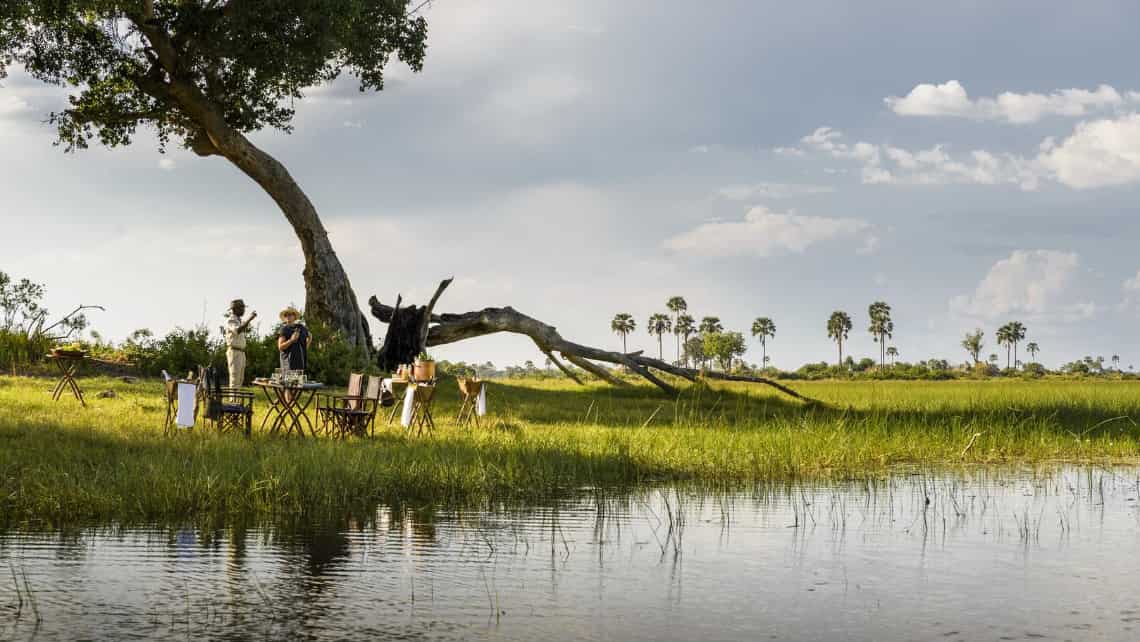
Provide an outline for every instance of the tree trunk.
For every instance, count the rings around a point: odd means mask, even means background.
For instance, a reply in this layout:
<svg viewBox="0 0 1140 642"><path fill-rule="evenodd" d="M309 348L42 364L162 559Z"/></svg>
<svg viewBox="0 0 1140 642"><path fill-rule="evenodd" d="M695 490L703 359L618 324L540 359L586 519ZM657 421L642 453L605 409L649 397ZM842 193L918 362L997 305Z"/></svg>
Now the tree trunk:
<svg viewBox="0 0 1140 642"><path fill-rule="evenodd" d="M307 318L318 320L330 328L341 333L348 343L363 350L366 356L371 356L372 342L367 319L361 311L347 275L329 240L328 235L311 201L281 163L239 135L237 144L222 154L260 185L277 204L291 225L300 243L305 260L303 275L306 293L304 312Z"/></svg>
<svg viewBox="0 0 1140 642"><path fill-rule="evenodd" d="M145 89L175 102L202 128L202 135L194 141L193 150L201 156L221 155L252 179L272 198L291 225L300 243L305 260L303 275L306 290L305 315L341 333L349 344L361 349L365 355L371 355L372 345L368 321L361 311L352 287L313 204L285 167L276 159L256 146L226 122L220 111L194 84L177 79L168 84L154 83L141 79L136 81ZM164 36L154 34L152 41L164 43Z"/></svg>

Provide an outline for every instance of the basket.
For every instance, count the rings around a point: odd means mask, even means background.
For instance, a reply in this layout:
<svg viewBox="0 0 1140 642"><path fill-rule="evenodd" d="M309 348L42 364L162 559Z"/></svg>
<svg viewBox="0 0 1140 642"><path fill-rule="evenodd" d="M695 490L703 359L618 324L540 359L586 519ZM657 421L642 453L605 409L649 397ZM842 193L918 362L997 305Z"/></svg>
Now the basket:
<svg viewBox="0 0 1140 642"><path fill-rule="evenodd" d="M434 380L436 371L436 363L433 361L418 361L413 364L413 380L420 382L424 382Z"/></svg>

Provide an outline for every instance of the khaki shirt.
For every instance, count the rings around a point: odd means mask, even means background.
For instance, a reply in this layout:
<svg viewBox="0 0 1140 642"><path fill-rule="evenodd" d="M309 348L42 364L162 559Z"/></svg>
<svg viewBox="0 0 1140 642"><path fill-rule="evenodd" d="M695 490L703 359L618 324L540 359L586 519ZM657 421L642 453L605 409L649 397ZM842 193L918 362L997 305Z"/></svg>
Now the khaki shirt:
<svg viewBox="0 0 1140 642"><path fill-rule="evenodd" d="M235 316L231 315L226 322L225 339L227 347L244 350L246 346L246 330L239 330L243 320Z"/></svg>

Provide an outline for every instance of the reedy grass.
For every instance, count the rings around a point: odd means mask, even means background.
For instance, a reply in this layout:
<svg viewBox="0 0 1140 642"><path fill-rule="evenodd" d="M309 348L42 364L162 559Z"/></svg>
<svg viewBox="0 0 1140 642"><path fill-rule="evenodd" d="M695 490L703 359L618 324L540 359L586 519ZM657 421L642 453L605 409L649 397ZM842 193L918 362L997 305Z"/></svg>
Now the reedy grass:
<svg viewBox="0 0 1140 642"><path fill-rule="evenodd" d="M69 397L50 401L51 380L0 376L0 524L56 526L107 520L126 523L197 519L283 522L366 514L379 503L429 502L451 504L538 500L585 486L622 486L678 480L709 486L727 486L759 481L876 477L899 465L944 466L1060 461L1133 462L1140 460L1140 383L1051 381L843 382L797 382L794 387L828 406L811 409L763 388L740 384L689 385L678 399L669 399L646 387L579 386L563 379L501 381L490 384L490 412L479 429L459 428L452 422L458 403L454 381L444 381L435 411L439 431L418 439L380 422L375 439L341 441L218 434L204 427L164 438L161 425L165 407L159 382L124 383L99 377L81 380L90 402L86 410ZM116 399L95 399L94 391L115 390ZM266 404L258 399L256 428Z"/></svg>

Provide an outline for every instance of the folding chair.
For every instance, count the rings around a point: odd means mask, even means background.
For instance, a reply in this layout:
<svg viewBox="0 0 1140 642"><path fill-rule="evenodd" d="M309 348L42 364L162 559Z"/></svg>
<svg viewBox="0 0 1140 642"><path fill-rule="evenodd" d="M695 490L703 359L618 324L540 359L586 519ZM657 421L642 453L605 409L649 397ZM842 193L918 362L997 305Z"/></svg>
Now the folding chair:
<svg viewBox="0 0 1140 642"><path fill-rule="evenodd" d="M342 437L348 434L363 435L368 424L374 420L379 394L379 380L375 385L377 392L373 395L362 395L364 374L352 373L349 379L347 395L324 395L322 401L318 403L318 414L324 434ZM373 383L369 383L369 392L373 387Z"/></svg>
<svg viewBox="0 0 1140 642"><path fill-rule="evenodd" d="M168 436L176 433L179 427L192 428L197 414L198 385L195 381L181 380L171 377L167 372L163 371L165 390L166 412L164 422L164 435Z"/></svg>
<svg viewBox="0 0 1140 642"><path fill-rule="evenodd" d="M431 405L433 401L436 387L434 384L409 384L413 386L413 390L411 418L407 426L408 433L415 432L417 436L422 435L425 427L431 432L436 428L431 414Z"/></svg>
<svg viewBox="0 0 1140 642"><path fill-rule="evenodd" d="M204 410L205 420L213 421L219 433L231 430L241 430L246 437L250 437L252 432L252 423L254 394L239 388L221 386L222 374L213 366L200 366L198 370L197 391L197 405Z"/></svg>
<svg viewBox="0 0 1140 642"><path fill-rule="evenodd" d="M478 400L485 387L485 382L474 378L461 378L457 380L462 400L456 420L458 426L464 426L473 423L479 428Z"/></svg>
<svg viewBox="0 0 1140 642"><path fill-rule="evenodd" d="M343 395L322 395L317 398L317 417L320 423L320 430L327 435L341 432L341 420L340 411L348 411L348 409L356 409L360 404L360 386L364 381L364 375L359 373L351 373L349 377L349 383L348 392Z"/></svg>

